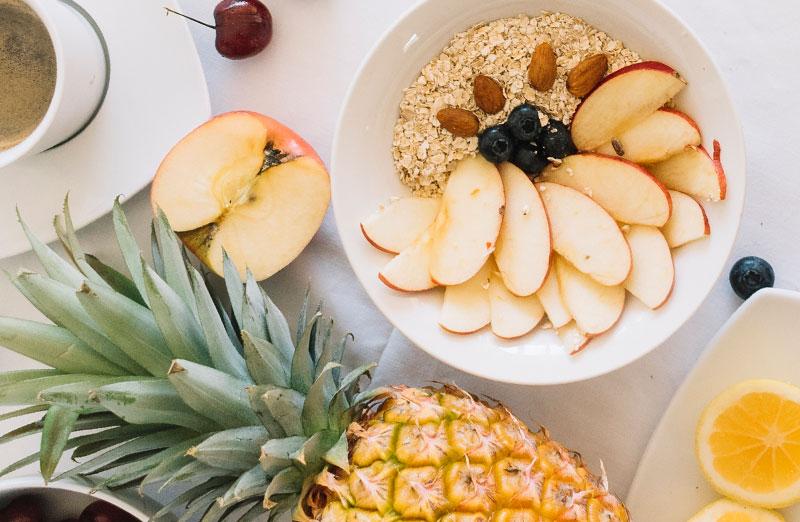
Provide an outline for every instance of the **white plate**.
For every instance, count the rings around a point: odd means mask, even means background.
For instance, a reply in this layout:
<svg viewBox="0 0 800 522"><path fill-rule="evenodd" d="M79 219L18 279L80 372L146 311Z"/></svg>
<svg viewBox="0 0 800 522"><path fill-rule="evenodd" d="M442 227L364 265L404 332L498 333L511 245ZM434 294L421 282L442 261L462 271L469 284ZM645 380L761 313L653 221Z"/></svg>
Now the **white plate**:
<svg viewBox="0 0 800 522"><path fill-rule="evenodd" d="M773 378L800 386L800 320L800 293L785 290L767 289L758 292L744 303L716 335L677 391L648 443L628 493L627 504L633 519L651 522L683 522L709 503L720 498L703 477L694 455L694 438L697 421L706 404L725 389L741 381L756 378ZM782 511L787 521L800 520L800 503Z"/></svg>
<svg viewBox="0 0 800 522"><path fill-rule="evenodd" d="M547 384L577 381L602 374L632 362L662 343L696 311L720 275L732 248L740 222L745 190L745 159L743 138L736 110L721 74L700 42L678 18L654 0L597 0L430 0L415 7L385 34L361 67L343 106L333 146L332 173L332 199L339 233L353 270L376 305L405 336L430 354L463 371L499 381L527 384ZM409 295L391 291L378 280L377 273L391 257L371 247L361 234L358 223L391 197L410 194L394 173L391 156L392 133L402 92L418 74L421 68L449 42L453 35L475 23L525 13L536 14L545 9L573 14L620 39L646 59L659 59L675 67L690 83L678 97L677 105L698 120L708 149L715 138L722 143L722 158L728 178L728 199L723 203L705 204L713 235L676 250L677 279L673 295L664 307L653 313L630 295L622 318L613 330L594 340L579 356L569 356L551 331L538 330L516 341L500 341L486 329L474 335L460 336L446 333L437 325L442 290Z"/></svg>
<svg viewBox="0 0 800 522"><path fill-rule="evenodd" d="M207 88L198 55L185 20L176 16L165 16L163 6L179 9L177 0L140 0L122 3L105 0L76 0L99 25L107 44L111 63L109 89L105 100L96 117L82 133L63 145L0 169L0 224L0 259L26 251L30 248L19 226L13 226L17 205L27 223L40 238L48 242L56 238L52 225L52 217L62 204L65 194L69 192L73 220L78 228L110 211L115 196L131 197L149 183L162 158L179 139L210 116L210 105Z"/></svg>

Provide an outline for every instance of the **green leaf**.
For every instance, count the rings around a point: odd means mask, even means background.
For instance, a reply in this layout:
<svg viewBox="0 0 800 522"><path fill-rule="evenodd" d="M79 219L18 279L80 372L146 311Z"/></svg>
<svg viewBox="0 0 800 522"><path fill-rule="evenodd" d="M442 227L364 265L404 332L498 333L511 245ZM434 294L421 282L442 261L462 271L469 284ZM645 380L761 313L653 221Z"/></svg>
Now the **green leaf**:
<svg viewBox="0 0 800 522"><path fill-rule="evenodd" d="M303 446L308 439L301 436L293 436L280 439L272 439L266 442L261 448L261 454L259 458L260 465L265 472L271 475L280 471L288 467L292 466L291 456L298 452Z"/></svg>
<svg viewBox="0 0 800 522"><path fill-rule="evenodd" d="M330 337L332 332L334 321L328 318L321 318L326 324L321 339L319 343L320 347L320 354L316 362L314 379L318 378L325 366L330 362L334 362L341 363L341 357L337 360L335 357L335 350L333 346L330 342Z"/></svg>
<svg viewBox="0 0 800 522"><path fill-rule="evenodd" d="M0 436L0 444L3 444L41 432L43 425L43 419L22 426L8 432Z"/></svg>
<svg viewBox="0 0 800 522"><path fill-rule="evenodd" d="M270 483L265 493L264 504L264 508L272 508L278 504L273 499L274 495L291 494L299 492L302 486L303 478L301 471L296 468L292 467L285 469L276 475Z"/></svg>
<svg viewBox="0 0 800 522"><path fill-rule="evenodd" d="M293 355L291 367L291 375L290 380L292 388L302 393L308 393L314 381L314 371L313 362L311 354L313 350L313 338L315 334L315 327L322 314L316 313L306 328L296 349Z"/></svg>
<svg viewBox="0 0 800 522"><path fill-rule="evenodd" d="M87 413L106 410L105 408L92 399L94 390L99 387L122 381L139 380L145 378L132 376L120 377L114 377L92 376L85 380L68 384L56 386L44 389L37 396L37 401L71 408L83 413Z"/></svg>
<svg viewBox="0 0 800 522"><path fill-rule="evenodd" d="M189 489L183 493L177 496L152 516L151 521L155 521L181 507L193 500L201 498L207 494L221 490L226 487L228 480L224 478L218 477ZM216 499L216 496L212 496L212 499Z"/></svg>
<svg viewBox="0 0 800 522"><path fill-rule="evenodd" d="M303 302L297 323L295 344L299 344L302 336L303 330L303 326L306 325L308 304L310 293L311 288L310 283L306 289Z"/></svg>
<svg viewBox="0 0 800 522"><path fill-rule="evenodd" d="M179 484L183 485L194 482L202 482L217 477L228 477L235 476L237 473L221 468L215 468L197 460L193 460L192 462L184 466L170 477L161 487L158 491L160 492L168 488L174 484Z"/></svg>
<svg viewBox="0 0 800 522"><path fill-rule="evenodd" d="M200 513L206 513L215 503L217 498L222 494L224 494L226 487L221 487L215 489L200 497L191 503L180 517L177 522L187 522L196 518L196 515Z"/></svg>
<svg viewBox="0 0 800 522"><path fill-rule="evenodd" d="M92 267L99 276L113 289L117 292L142 305L147 305L144 299L133 281L112 267L106 264L91 254L86 254L85 259L88 265Z"/></svg>
<svg viewBox="0 0 800 522"><path fill-rule="evenodd" d="M304 435L301 417L301 413L304 406L305 396L297 391L287 388L274 388L266 392L262 397L270 412L275 419L283 428L287 435Z"/></svg>
<svg viewBox="0 0 800 522"><path fill-rule="evenodd" d="M223 265L224 279L230 301L234 319L241 330L243 323L243 314L242 307L244 300L244 285L242 284L241 277L233 262L223 247Z"/></svg>
<svg viewBox="0 0 800 522"><path fill-rule="evenodd" d="M225 428L258 425L260 421L250 407L246 389L247 383L218 370L184 360L175 360L170 368L168 374L170 380L185 403L191 408L199 413L207 416Z"/></svg>
<svg viewBox="0 0 800 522"><path fill-rule="evenodd" d="M63 215L56 215L54 219L54 227L57 235L64 249L68 254L76 266L87 279L98 284L106 284L105 280L86 262L85 255L79 243L73 223L69 207L69 193L65 197L63 207Z"/></svg>
<svg viewBox="0 0 800 522"><path fill-rule="evenodd" d="M212 363L208 353L208 347L198 320L195 315L176 292L150 268L146 264L142 258L142 269L151 312L165 340L170 352L174 358L180 358L208 365Z"/></svg>
<svg viewBox="0 0 800 522"><path fill-rule="evenodd" d="M153 266L156 272L160 277L164 278L165 276L163 260L156 230L155 219L151 223L151 250L153 262Z"/></svg>
<svg viewBox="0 0 800 522"><path fill-rule="evenodd" d="M309 476L320 472L324 466L323 456L335 445L339 438L339 434L331 430L324 430L313 434L296 453L291 456L292 460L298 465L304 468L304 475Z"/></svg>
<svg viewBox="0 0 800 522"><path fill-rule="evenodd" d="M218 432L188 451L188 454L213 467L242 472L251 468L253 463L257 461L260 454L261 447L269 438L267 430L260 426L250 426Z"/></svg>
<svg viewBox="0 0 800 522"><path fill-rule="evenodd" d="M147 300L146 293L140 260L141 253L120 203L118 196L113 204L113 222L118 243L124 260L133 281L143 299Z"/></svg>
<svg viewBox="0 0 800 522"><path fill-rule="evenodd" d="M339 343L329 342L329 338L330 330L327 333L322 353L317 363L317 367L316 371L318 376L324 366L331 362L341 363L343 355L345 351L348 339L354 339L353 335L349 333L344 336ZM339 380L339 369L335 369L333 372L334 381L338 384ZM333 321L331 321L330 327L332 330Z"/></svg>
<svg viewBox="0 0 800 522"><path fill-rule="evenodd" d="M368 363L357 368L346 375L331 400L327 415L329 428L335 430L345 430L349 424L348 420L343 426L342 419L342 415L350 406L349 402L346 398L348 392L352 391L363 375L368 375L371 370L378 366L376 363Z"/></svg>
<svg viewBox="0 0 800 522"><path fill-rule="evenodd" d="M244 331L248 331L252 336L269 341L271 340L267 329L266 314L266 310L262 292L249 270L247 271L248 277L245 286L245 293L242 308L242 323L240 323L240 329Z"/></svg>
<svg viewBox="0 0 800 522"><path fill-rule="evenodd" d="M243 329L242 336L244 347L244 356L248 372L256 384L262 385L267 384L285 387L289 385L289 379L288 375L289 363L271 342L255 336Z"/></svg>
<svg viewBox="0 0 800 522"><path fill-rule="evenodd" d="M0 414L0 422L11 419L39 412L46 411L51 406L48 404L39 404L8 412L4 414Z"/></svg>
<svg viewBox="0 0 800 522"><path fill-rule="evenodd" d="M97 374L114 375L123 375L127 373L124 369L112 363L97 353L67 330L57 326L21 319L5 317L0 317L0 345L25 356L66 373L82 373L89 372Z"/></svg>
<svg viewBox="0 0 800 522"><path fill-rule="evenodd" d="M262 425L266 428L271 438L279 438L285 436L283 428L275 419L272 415L263 399L263 395L269 390L275 388L270 385L262 385L258 386L248 386L247 391L251 408L261 421Z"/></svg>
<svg viewBox="0 0 800 522"><path fill-rule="evenodd" d="M178 455L164 459L144 477L139 485L138 491L141 496L145 487L151 484L162 483L186 465L195 460L191 457L184 454L195 442L188 441L188 442L178 446L185 449ZM205 435L199 438L201 439L206 436ZM185 447L187 443L189 447Z"/></svg>
<svg viewBox="0 0 800 522"><path fill-rule="evenodd" d="M85 283L77 293L78 301L111 341L152 375L159 377L164 376L171 362L170 352L150 310L109 289Z"/></svg>
<svg viewBox="0 0 800 522"><path fill-rule="evenodd" d="M213 367L249 383L252 379L249 374L244 359L231 340L205 283L199 272L194 267L190 267L189 272L192 285L195 296L200 323L207 343L209 355L213 363Z"/></svg>
<svg viewBox="0 0 800 522"><path fill-rule="evenodd" d="M257 496L263 495L269 482L269 478L260 465L256 465L240 476L224 494L219 502L222 507L228 507L238 502Z"/></svg>
<svg viewBox="0 0 800 522"><path fill-rule="evenodd" d="M285 317L267 295L259 287L267 312L266 317L269 339L281 352L287 360L292 360L295 350L290 329L287 321Z"/></svg>
<svg viewBox="0 0 800 522"><path fill-rule="evenodd" d="M243 352L242 345L238 331L234 326L228 313L219 297L214 294L211 290L211 286L207 276L203 276L206 281L206 286L210 293L216 309L221 319L232 344L236 347L240 354Z"/></svg>
<svg viewBox="0 0 800 522"><path fill-rule="evenodd" d="M80 272L36 237L22 219L18 211L18 220L34 252L48 275L52 279L68 286L75 287L79 286L85 278Z"/></svg>
<svg viewBox="0 0 800 522"><path fill-rule="evenodd" d="M309 435L328 428L328 412L330 402L337 390L331 374L332 370L341 365L332 362L327 365L318 379L312 385L306 397L302 411L301 419L304 432Z"/></svg>
<svg viewBox="0 0 800 522"><path fill-rule="evenodd" d="M192 290L182 249L182 243L171 228L164 212L159 208L157 212L157 225L160 250L163 257L164 273L164 279L190 309L193 315L197 318L197 312L195 300Z"/></svg>
<svg viewBox="0 0 800 522"><path fill-rule="evenodd" d="M344 430L335 444L324 454L323 459L330 464L341 469L349 469L349 447L347 439L347 431Z"/></svg>
<svg viewBox="0 0 800 522"><path fill-rule="evenodd" d="M78 374L63 374L36 378L32 378L24 381L6 384L0 383L0 405L4 406L19 405L27 405L38 402L36 399L39 393L45 389L66 384L84 381L96 377L92 375Z"/></svg>
<svg viewBox="0 0 800 522"><path fill-rule="evenodd" d="M18 383L24 382L29 380L47 377L61 376L63 373L57 370L51 369L40 369L36 370L22 370L0 373L0 389L7 385L12 385Z"/></svg>
<svg viewBox="0 0 800 522"><path fill-rule="evenodd" d="M167 424L185 427L197 432L203 432L214 431L218 428L217 424L206 418L203 412L197 412L188 406L170 381L165 379L154 379L114 383L98 388L93 395L94 400L121 418L128 422L136 424Z"/></svg>
<svg viewBox="0 0 800 522"><path fill-rule="evenodd" d="M40 472L46 483L51 479L64 451L67 441L79 416L76 410L68 407L53 405L48 411L44 418L40 452Z"/></svg>
<svg viewBox="0 0 800 522"><path fill-rule="evenodd" d="M227 520L224 522L254 522L265 514L271 512L263 508L262 501L257 501L252 503L248 509L234 521L235 520Z"/></svg>

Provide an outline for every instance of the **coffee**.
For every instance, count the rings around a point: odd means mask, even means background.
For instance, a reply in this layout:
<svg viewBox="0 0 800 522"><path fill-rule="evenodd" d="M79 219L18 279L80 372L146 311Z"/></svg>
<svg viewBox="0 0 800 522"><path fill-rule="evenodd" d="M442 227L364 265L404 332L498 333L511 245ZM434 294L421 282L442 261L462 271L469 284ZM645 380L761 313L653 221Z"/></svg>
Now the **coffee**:
<svg viewBox="0 0 800 522"><path fill-rule="evenodd" d="M53 96L56 80L56 59L54 47L45 25L32 9L20 0L0 0L0 151L6 150L20 143L35 130L47 112Z"/></svg>

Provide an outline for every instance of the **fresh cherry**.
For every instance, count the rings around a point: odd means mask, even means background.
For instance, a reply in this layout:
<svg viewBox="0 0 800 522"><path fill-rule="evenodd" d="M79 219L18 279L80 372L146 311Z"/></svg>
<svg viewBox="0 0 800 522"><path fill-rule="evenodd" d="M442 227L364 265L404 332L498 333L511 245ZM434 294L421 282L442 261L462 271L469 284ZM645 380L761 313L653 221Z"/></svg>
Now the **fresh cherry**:
<svg viewBox="0 0 800 522"><path fill-rule="evenodd" d="M215 47L221 55L230 59L241 59L253 56L262 51L271 41L273 33L271 14L265 5L258 0L221 0L214 9L215 26L166 8L167 11L184 17L207 27L216 29Z"/></svg>

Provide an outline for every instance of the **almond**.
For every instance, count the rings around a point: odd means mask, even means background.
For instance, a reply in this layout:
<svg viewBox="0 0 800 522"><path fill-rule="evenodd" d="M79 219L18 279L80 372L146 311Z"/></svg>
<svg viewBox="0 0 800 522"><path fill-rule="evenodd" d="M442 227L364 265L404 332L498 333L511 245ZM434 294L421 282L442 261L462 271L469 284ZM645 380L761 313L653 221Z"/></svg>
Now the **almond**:
<svg viewBox="0 0 800 522"><path fill-rule="evenodd" d="M505 105L506 99L501 86L496 80L484 75L479 75L474 79L473 93L475 101L478 107L489 114L494 114L500 112Z"/></svg>
<svg viewBox="0 0 800 522"><path fill-rule="evenodd" d="M577 97L583 97L589 93L604 77L608 68L608 61L606 55L602 54L598 54L588 57L583 60L569 72L567 79L567 88L570 93Z"/></svg>
<svg viewBox="0 0 800 522"><path fill-rule="evenodd" d="M546 42L540 44L535 48L528 71L529 81L534 88L540 91L547 91L551 89L557 76L556 61L556 56L550 44Z"/></svg>
<svg viewBox="0 0 800 522"><path fill-rule="evenodd" d="M457 136L464 137L469 137L476 136L479 130L480 125L477 116L471 112L464 109L456 108L447 108L440 110L437 114L437 118L443 128Z"/></svg>

